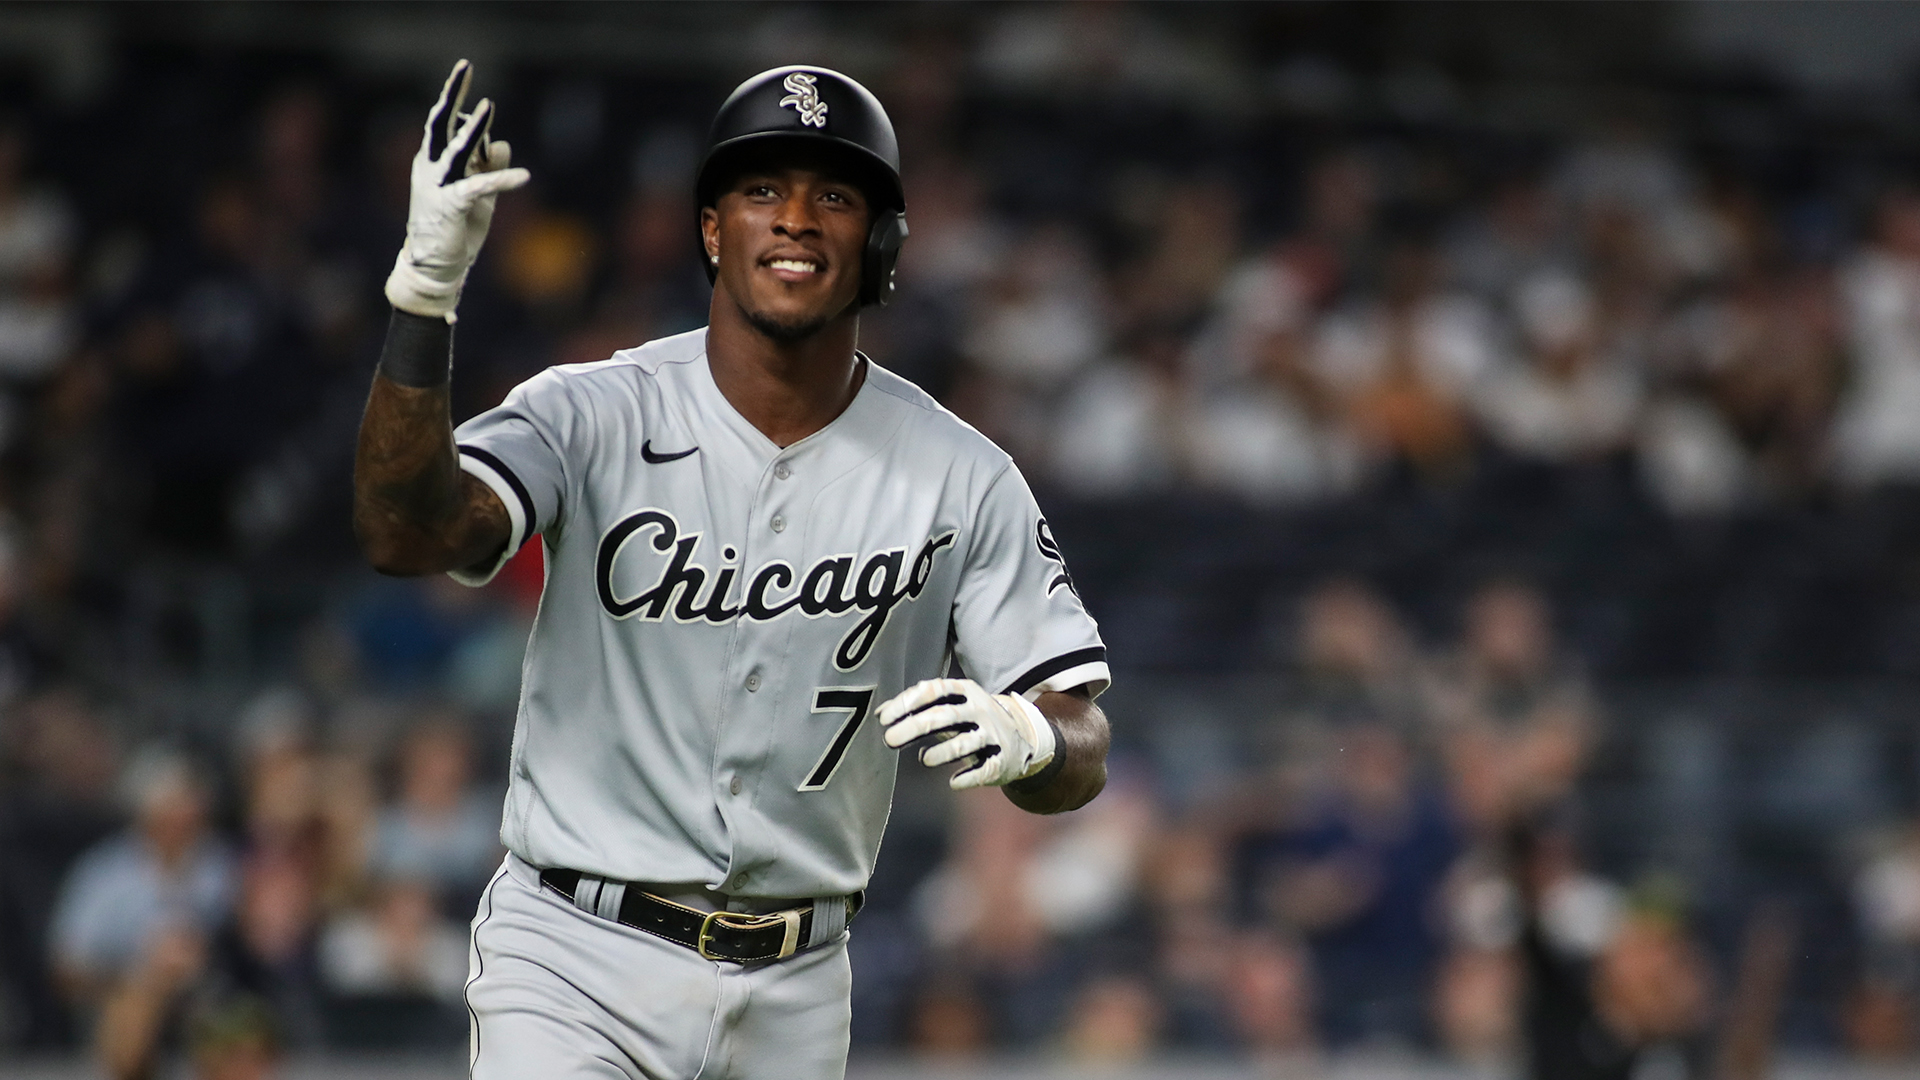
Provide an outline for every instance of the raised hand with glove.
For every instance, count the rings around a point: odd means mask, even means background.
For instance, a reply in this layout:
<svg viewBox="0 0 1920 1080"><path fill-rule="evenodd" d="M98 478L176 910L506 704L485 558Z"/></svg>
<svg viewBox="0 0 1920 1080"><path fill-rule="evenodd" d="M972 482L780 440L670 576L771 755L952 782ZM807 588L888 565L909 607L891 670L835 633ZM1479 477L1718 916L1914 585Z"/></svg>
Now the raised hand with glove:
<svg viewBox="0 0 1920 1080"><path fill-rule="evenodd" d="M456 64L428 118L421 145L412 161L407 236L384 291L396 310L452 322L461 289L485 239L499 193L527 184L531 176L525 168L510 168L510 144L489 138L495 107L484 97L469 114L461 111L471 81L472 65L463 59Z"/></svg>
<svg viewBox="0 0 1920 1080"><path fill-rule="evenodd" d="M473 69L464 59L454 67L428 117L420 148L411 162L409 209L405 241L384 290L393 310L361 426L354 473L354 530L368 561L384 574L413 575L495 565L511 552L515 520L498 495L461 465L452 430L450 389L454 311L468 273L486 237L498 195L528 182L528 170L509 167L509 144L489 138L495 108L483 98L470 114L462 112Z"/></svg>
<svg viewBox="0 0 1920 1080"><path fill-rule="evenodd" d="M949 779L953 790L1005 785L1045 773L1056 760L1059 744L1057 729L1035 704L1018 694L991 695L975 681L964 679L935 679L920 682L881 705L877 715L887 745L897 750L928 736L940 740L918 752L923 765L933 767L968 759L968 764Z"/></svg>

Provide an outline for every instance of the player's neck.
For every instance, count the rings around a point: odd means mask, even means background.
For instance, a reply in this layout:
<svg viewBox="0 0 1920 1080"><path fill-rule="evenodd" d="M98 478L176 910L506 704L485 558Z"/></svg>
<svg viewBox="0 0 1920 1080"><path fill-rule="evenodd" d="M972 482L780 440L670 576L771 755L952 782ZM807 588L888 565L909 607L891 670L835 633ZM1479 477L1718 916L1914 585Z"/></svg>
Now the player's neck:
<svg viewBox="0 0 1920 1080"><path fill-rule="evenodd" d="M807 337L790 341L774 339L753 326L732 302L714 303L707 338L708 363L717 388L737 412L777 446L786 447L825 427L851 404L866 374L856 355L858 317L854 311L835 319Z"/></svg>

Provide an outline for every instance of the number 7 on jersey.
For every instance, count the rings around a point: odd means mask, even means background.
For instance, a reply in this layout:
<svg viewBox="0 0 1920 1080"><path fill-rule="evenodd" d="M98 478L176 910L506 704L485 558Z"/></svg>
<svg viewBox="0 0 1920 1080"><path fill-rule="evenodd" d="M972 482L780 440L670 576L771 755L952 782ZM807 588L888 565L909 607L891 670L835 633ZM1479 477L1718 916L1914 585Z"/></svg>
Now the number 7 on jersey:
<svg viewBox="0 0 1920 1080"><path fill-rule="evenodd" d="M850 714L806 778L798 787L797 791L814 791L823 789L832 780L860 726L868 714L876 687L816 687L811 713L843 713Z"/></svg>

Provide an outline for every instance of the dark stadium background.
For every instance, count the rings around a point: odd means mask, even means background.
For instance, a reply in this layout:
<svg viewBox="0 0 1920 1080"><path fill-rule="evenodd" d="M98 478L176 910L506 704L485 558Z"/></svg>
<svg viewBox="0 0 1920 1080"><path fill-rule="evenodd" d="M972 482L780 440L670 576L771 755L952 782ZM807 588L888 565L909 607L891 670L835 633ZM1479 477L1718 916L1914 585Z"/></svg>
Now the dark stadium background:
<svg viewBox="0 0 1920 1080"><path fill-rule="evenodd" d="M705 321L689 182L707 117L738 80L774 63L820 62L866 81L900 127L911 227L896 304L863 320L863 347L1008 447L1032 481L1114 661L1115 779L1103 799L1061 823L1028 819L907 770L854 951L854 1073L1512 1076L1528 1038L1553 1039L1522 988L1564 975L1607 1021L1652 1077L1911 1074L1920 1024L1920 7L1891 4L510 4L0 5L0 1075L98 1076L110 1059L198 1062L192 1075L455 1075L465 1038L455 943L490 861L522 641L540 583L536 544L487 590L378 578L357 560L347 522L354 430L386 318L380 287L402 235L405 161L450 62L468 56L533 184L505 198L459 314L454 391L463 418L548 364L584 361ZM220 887L178 933L135 935L70 882L90 857L98 893L169 812Z"/></svg>

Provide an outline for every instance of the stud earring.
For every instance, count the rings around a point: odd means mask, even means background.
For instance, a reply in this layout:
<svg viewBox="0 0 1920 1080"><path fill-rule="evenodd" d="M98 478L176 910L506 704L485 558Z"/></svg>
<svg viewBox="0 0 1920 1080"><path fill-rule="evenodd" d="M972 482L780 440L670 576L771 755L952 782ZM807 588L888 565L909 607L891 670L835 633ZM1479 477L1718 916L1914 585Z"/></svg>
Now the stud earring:
<svg viewBox="0 0 1920 1080"><path fill-rule="evenodd" d="M717 265L719 261L719 258L717 254L712 254L714 255L710 255L710 262L715 265Z"/></svg>

